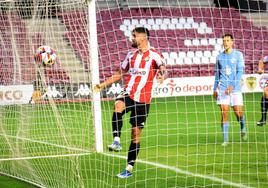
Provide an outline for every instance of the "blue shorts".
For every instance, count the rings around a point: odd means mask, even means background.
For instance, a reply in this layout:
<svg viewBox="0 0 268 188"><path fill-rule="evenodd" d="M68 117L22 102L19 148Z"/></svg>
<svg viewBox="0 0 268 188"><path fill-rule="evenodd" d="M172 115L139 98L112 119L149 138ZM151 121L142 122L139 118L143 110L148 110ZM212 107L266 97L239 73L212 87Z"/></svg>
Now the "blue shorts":
<svg viewBox="0 0 268 188"><path fill-rule="evenodd" d="M217 103L219 105L224 104L222 105L238 106L243 106L243 99L242 92L233 92L228 95L224 93L226 92L218 92Z"/></svg>

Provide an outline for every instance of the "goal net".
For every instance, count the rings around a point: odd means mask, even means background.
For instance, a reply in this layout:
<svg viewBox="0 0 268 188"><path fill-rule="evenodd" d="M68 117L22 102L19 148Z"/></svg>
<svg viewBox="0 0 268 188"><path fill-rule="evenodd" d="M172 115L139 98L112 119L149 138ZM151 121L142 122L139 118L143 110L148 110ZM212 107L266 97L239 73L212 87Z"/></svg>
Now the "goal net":
<svg viewBox="0 0 268 188"><path fill-rule="evenodd" d="M235 1L187 0L183 1L173 0L162 1L154 0L76 0L0 0L0 133L0 173L42 187L216 187L268 187L267 126L255 126L261 117L261 102L264 84L268 78L265 74L257 75L258 61L268 54L267 1ZM135 27L147 27L150 32L150 45L163 54L168 72L168 78L161 84L154 84L150 112L142 132L140 151L134 167L132 176L124 181L115 176L125 168L131 136L131 127L128 114L123 115L123 126L120 142L123 150L119 152L112 152L106 147L113 142L112 125L112 118L114 107L114 100L123 89L124 80L113 84L99 93L92 93L93 86L107 79L120 68L120 64L132 48L130 38ZM221 126L221 111L212 95L215 76L216 58L223 49L222 35L230 32L234 37L234 47L243 53L245 61L244 74L241 81L243 94L245 123L247 131L247 140L241 140L240 126L231 108L229 115L229 145L222 147L223 137ZM34 56L37 48L44 45L53 48L58 56L56 62L50 66L45 66L35 63Z"/></svg>

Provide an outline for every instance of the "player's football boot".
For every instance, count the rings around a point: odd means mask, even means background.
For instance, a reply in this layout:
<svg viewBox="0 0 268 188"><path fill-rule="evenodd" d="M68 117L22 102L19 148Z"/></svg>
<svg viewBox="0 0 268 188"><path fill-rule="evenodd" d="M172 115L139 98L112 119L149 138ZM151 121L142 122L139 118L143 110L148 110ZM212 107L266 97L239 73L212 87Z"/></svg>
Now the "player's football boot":
<svg viewBox="0 0 268 188"><path fill-rule="evenodd" d="M224 147L226 147L228 144L228 142L223 142L221 145Z"/></svg>
<svg viewBox="0 0 268 188"><path fill-rule="evenodd" d="M266 124L266 121L262 120L261 120L257 122L257 126L262 126Z"/></svg>
<svg viewBox="0 0 268 188"><path fill-rule="evenodd" d="M118 174L117 175L118 178L123 178L121 179L125 178L128 178L132 176L132 173L125 169L125 170Z"/></svg>
<svg viewBox="0 0 268 188"><path fill-rule="evenodd" d="M108 144L108 148L110 151L114 151L118 152L122 150L122 148L119 142L118 141L114 141L113 144L109 145Z"/></svg>
<svg viewBox="0 0 268 188"><path fill-rule="evenodd" d="M246 132L241 132L241 138L243 141L247 141L247 136Z"/></svg>

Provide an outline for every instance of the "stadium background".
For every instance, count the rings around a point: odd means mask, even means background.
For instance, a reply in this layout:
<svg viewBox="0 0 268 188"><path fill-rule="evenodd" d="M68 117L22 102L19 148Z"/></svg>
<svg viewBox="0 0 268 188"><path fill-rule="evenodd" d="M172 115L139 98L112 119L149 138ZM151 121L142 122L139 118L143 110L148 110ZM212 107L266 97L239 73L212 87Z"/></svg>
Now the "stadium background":
<svg viewBox="0 0 268 188"><path fill-rule="evenodd" d="M91 74L88 38L88 16L85 3L66 0L59 1L29 1L1 1L0 28L1 39L0 57L1 113L2 121L1 138L2 142L1 173L47 187L57 187L61 185L68 187L76 187L76 183L82 187L99 187L128 186L157 187L159 178L161 187L208 186L240 186L229 182L236 182L242 185L257 187L267 186L267 132L265 128L261 130L254 127L259 117L259 102L262 85L266 77L255 74L258 62L268 51L267 8L267 1L223 1L193 0L183 1L171 0L165 1L149 0L145 1L129 0L100 0L96 1L96 10L100 81L106 79L117 69L131 47L129 37L134 26L141 25L148 27L151 31L150 44L162 52L167 62L169 78L163 85L155 88L152 115L148 124L148 132L145 132L143 154L140 158L149 161L160 161L171 166L178 166L191 172L207 174L229 180L227 184L204 177L199 179L188 174L180 175L166 169L162 171L155 167L141 166L137 165L137 173L145 175L122 183L112 177L117 173L110 170L105 173L105 167L118 169L124 167L124 161L112 158L96 156L92 159L72 159L70 163L80 161L89 165L81 165L82 181L72 173L67 176L71 181L65 184L53 178L54 174L40 175L36 169L29 175L26 169L36 165L44 172L56 161L46 159L20 166L18 171L12 162L14 158L25 157L46 156L51 153L67 153L50 147L41 146L36 142L32 145L19 137L21 133L24 138L32 138L53 143L62 143L61 139L72 138L63 142L70 154L70 146L85 149L85 153L93 150L94 128L83 122L91 122L91 115L87 118L87 112L91 110ZM235 145L225 151L217 148L221 139L218 109L210 95L215 67L215 59L222 47L221 37L225 32L234 34L236 48L243 52L245 59L245 77L243 81L245 95L245 104L250 140L244 145L239 142L238 127L234 127L232 135ZM42 95L28 105L33 92L38 89L38 71L32 55L37 47L44 44L50 45L57 51L58 61L54 66L44 68L45 87L41 87ZM109 100L102 102L103 114L104 144L111 142L110 124L112 105L111 99L120 91L120 85L114 85L102 93L102 97ZM127 148L128 138L126 135L122 138L124 147ZM213 168L217 164L228 170L217 170ZM209 88L197 93L196 87ZM153 130L153 124L164 127ZM68 171L65 163L62 161L64 172ZM213 161L208 156L211 151L214 155ZM59 126L58 116L65 127ZM59 136L55 133L63 130L64 134ZM129 133L126 125L124 135ZM20 117L28 114L30 118ZM24 133L19 132L27 126ZM242 165L247 165L244 172ZM179 88L180 92L172 92ZM154 172L150 177L150 169ZM232 116L233 125L236 121ZM159 113L164 118L158 118ZM201 146L204 151L198 151ZM191 157L197 158L191 162ZM91 171L97 170L96 175ZM51 105L51 98L55 99ZM156 98L160 95L165 98ZM231 172L230 178L226 175ZM241 159L235 158L242 155ZM23 147L28 148L24 152ZM99 175L104 172L105 176Z"/></svg>

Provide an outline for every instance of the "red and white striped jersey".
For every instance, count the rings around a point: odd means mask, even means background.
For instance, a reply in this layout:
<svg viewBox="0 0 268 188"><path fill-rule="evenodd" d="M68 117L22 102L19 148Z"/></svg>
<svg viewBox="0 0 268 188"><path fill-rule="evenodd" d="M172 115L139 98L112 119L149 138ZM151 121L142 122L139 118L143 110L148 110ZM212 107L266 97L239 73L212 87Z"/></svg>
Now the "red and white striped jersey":
<svg viewBox="0 0 268 188"><path fill-rule="evenodd" d="M129 74L126 77L124 89L125 93L129 94L130 98L137 102L144 103L150 103L151 99L151 95L153 83L155 77L157 73L158 68L162 65L165 65L164 59L162 55L163 54L158 53L154 48L150 48L149 50L143 53L141 53L137 50L133 52L129 52L125 59L121 64L121 69Z"/></svg>

